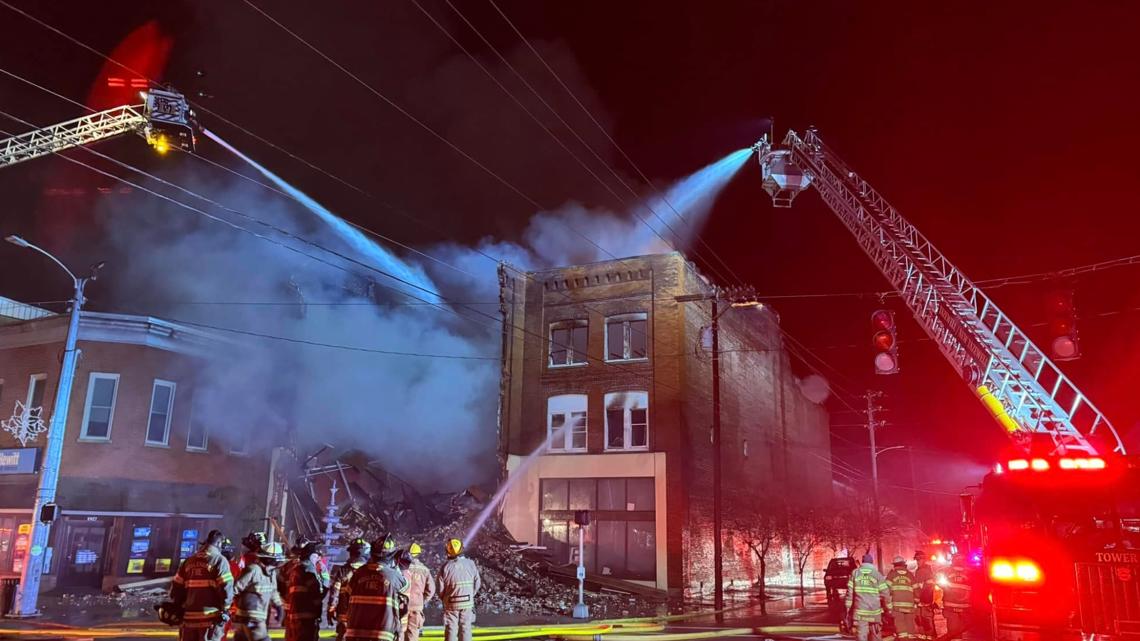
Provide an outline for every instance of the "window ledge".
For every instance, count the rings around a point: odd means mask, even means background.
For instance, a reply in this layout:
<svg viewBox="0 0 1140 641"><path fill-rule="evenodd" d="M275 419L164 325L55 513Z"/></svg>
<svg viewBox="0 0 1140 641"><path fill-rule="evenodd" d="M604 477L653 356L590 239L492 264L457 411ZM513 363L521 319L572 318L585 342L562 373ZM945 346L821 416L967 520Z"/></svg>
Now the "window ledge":
<svg viewBox="0 0 1140 641"><path fill-rule="evenodd" d="M194 447L187 446L186 451L194 453L208 453L208 448L204 448Z"/></svg>
<svg viewBox="0 0 1140 641"><path fill-rule="evenodd" d="M588 365L588 362L580 362L582 363L558 364L548 364L548 369L567 369L571 368L584 367Z"/></svg>
<svg viewBox="0 0 1140 641"><path fill-rule="evenodd" d="M77 440L78 442L93 443L110 443L111 441L110 437L102 438L94 437L80 436Z"/></svg>
<svg viewBox="0 0 1140 641"><path fill-rule="evenodd" d="M170 445L167 443L156 442L146 441L143 446L162 449L170 449Z"/></svg>
<svg viewBox="0 0 1140 641"><path fill-rule="evenodd" d="M588 453L588 448L582 448L580 449L548 449L546 454L581 454Z"/></svg>
<svg viewBox="0 0 1140 641"><path fill-rule="evenodd" d="M607 363L632 363L647 362L650 360L649 357L643 357L639 358L607 359L604 361Z"/></svg>
<svg viewBox="0 0 1140 641"><path fill-rule="evenodd" d="M638 452L649 452L649 446L637 446L635 447L624 447L620 448L614 447L606 447L604 451L608 453Z"/></svg>

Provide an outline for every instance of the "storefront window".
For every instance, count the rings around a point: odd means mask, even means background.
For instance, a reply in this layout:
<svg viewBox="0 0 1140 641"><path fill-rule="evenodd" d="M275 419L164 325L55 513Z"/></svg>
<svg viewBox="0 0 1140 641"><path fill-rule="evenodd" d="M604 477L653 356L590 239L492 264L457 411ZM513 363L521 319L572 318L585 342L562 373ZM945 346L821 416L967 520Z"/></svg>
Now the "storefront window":
<svg viewBox="0 0 1140 641"><path fill-rule="evenodd" d="M578 529L573 520L575 510L591 510L593 524L585 529L585 564L588 572L621 579L652 580L656 578L655 479L647 477L632 478L570 479L541 479L540 529L539 538L555 563L577 563Z"/></svg>

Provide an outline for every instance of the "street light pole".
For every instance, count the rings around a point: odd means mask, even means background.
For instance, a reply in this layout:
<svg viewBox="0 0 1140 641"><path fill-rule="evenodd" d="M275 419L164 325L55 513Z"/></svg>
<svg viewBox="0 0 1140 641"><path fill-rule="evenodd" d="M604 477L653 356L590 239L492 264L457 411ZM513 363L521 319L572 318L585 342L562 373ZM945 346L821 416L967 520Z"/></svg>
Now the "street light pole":
<svg viewBox="0 0 1140 641"><path fill-rule="evenodd" d="M67 418L78 355L77 342L81 310L84 301L84 288L88 281L96 279L94 273L102 264L95 267L90 278L78 278L58 259L41 248L13 235L6 238L9 243L36 251L52 260L71 277L74 289L64 353L50 424L32 516L33 520L27 558L23 568L17 593L13 616L18 618L38 616L37 603L39 589L52 520L44 522L43 517L48 516L54 519L55 514L45 515L44 507L54 503L57 491Z"/></svg>
<svg viewBox="0 0 1140 641"><path fill-rule="evenodd" d="M718 621L724 606L723 580L722 485L722 461L720 399L720 369L718 292L711 297L712 389L712 437L714 444L713 479L714 580L714 609L718 614Z"/></svg>

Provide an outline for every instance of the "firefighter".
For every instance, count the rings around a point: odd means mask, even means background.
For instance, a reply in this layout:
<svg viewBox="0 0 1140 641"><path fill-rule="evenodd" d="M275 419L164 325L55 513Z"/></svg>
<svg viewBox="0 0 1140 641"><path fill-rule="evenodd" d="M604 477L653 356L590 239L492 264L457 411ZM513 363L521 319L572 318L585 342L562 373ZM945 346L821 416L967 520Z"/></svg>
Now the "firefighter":
<svg viewBox="0 0 1140 641"><path fill-rule="evenodd" d="M219 530L211 530L197 552L182 563L173 579L170 594L170 602L183 613L179 634L179 641L218 641L222 639L225 623L229 617L227 610L233 596L233 577L227 560L222 556L220 548L224 538Z"/></svg>
<svg viewBox="0 0 1140 641"><path fill-rule="evenodd" d="M915 626L918 638L933 639L936 635L935 620L936 606L935 602L936 580L934 572L929 563L929 557L920 549L915 555L916 566L914 583L916 594Z"/></svg>
<svg viewBox="0 0 1140 641"><path fill-rule="evenodd" d="M288 556L284 563L280 565L276 574L279 594L285 599L285 609L287 614L289 607L289 601L288 597L289 589L289 580L296 566L300 563L301 551L305 546L309 544L309 540L304 537L300 537L289 550Z"/></svg>
<svg viewBox="0 0 1140 641"><path fill-rule="evenodd" d="M326 590L317 568L317 562L320 557L320 544L315 541L309 541L300 549L298 561L292 566L288 581L287 609L285 623L285 637L287 641L318 641L322 606Z"/></svg>
<svg viewBox="0 0 1140 641"><path fill-rule="evenodd" d="M446 545L448 559L441 568L437 580L437 591L444 607L443 620L445 631L445 641L472 641L472 626L475 621L474 600L481 586L481 580L477 566L472 560L463 555L462 541L450 538Z"/></svg>
<svg viewBox="0 0 1140 641"><path fill-rule="evenodd" d="M414 541L405 552L407 560L406 567L402 568L402 573L409 583L408 619L404 629L403 641L418 641L425 622L424 615L424 607L434 596L436 587L430 571L419 559L423 548Z"/></svg>
<svg viewBox="0 0 1140 641"><path fill-rule="evenodd" d="M243 568L251 563L256 562L259 558L260 553L263 547L268 543L266 535L262 532L256 531L251 531L241 540L241 544L245 550L239 560L239 565Z"/></svg>
<svg viewBox="0 0 1140 641"><path fill-rule="evenodd" d="M970 624L971 590L971 577L962 555L957 554L952 557L952 564L946 575L946 584L943 591L943 611L947 624L947 635L949 639L960 638Z"/></svg>
<svg viewBox="0 0 1140 641"><path fill-rule="evenodd" d="M872 555L867 554L862 557L862 565L853 572L849 580L845 600L846 608L853 620L857 641L882 641L882 621L884 613L890 613L891 593L885 578L875 568Z"/></svg>
<svg viewBox="0 0 1140 641"><path fill-rule="evenodd" d="M401 635L400 621L406 612L408 584L405 578L394 566L396 553L394 543L390 537L385 537L372 543L370 562L355 571L342 593L341 598L347 597L349 602L345 641L398 641Z"/></svg>
<svg viewBox="0 0 1140 641"><path fill-rule="evenodd" d="M371 545L366 541L359 538L349 543L348 548L349 557L346 562L333 568L327 608L327 621L330 626L335 624L337 640L344 640L349 604L347 598L340 598L343 590L351 579L354 572L368 562L371 551Z"/></svg>
<svg viewBox="0 0 1140 641"><path fill-rule="evenodd" d="M258 549L256 556L248 563L233 587L235 591L233 617L234 641L266 641L269 637L266 625L270 607L274 609L278 622L284 619L283 599L278 593L276 577L277 566L283 561L282 546L278 543L267 543Z"/></svg>
<svg viewBox="0 0 1140 641"><path fill-rule="evenodd" d="M891 595L891 610L894 621L897 638L904 639L914 638L916 634L915 619L915 577L907 568L907 561L901 556L896 556L893 561L893 567L886 577Z"/></svg>
<svg viewBox="0 0 1140 641"><path fill-rule="evenodd" d="M227 560L232 578L237 578L242 574L243 566L235 555L235 548L231 539L224 538L219 548L222 556ZM225 623L223 631L223 639L229 638L229 635L232 628L232 621L228 619ZM232 605L228 610L232 620L233 611Z"/></svg>

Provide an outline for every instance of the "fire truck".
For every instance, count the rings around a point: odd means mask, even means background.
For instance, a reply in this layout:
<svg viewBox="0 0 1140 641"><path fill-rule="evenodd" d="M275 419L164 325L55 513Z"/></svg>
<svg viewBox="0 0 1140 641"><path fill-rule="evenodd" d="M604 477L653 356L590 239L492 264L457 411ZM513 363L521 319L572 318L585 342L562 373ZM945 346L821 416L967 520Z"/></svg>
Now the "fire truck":
<svg viewBox="0 0 1140 641"><path fill-rule="evenodd" d="M812 127L802 135L790 130L779 147L766 137L755 144L765 188L777 208L790 207L799 193L812 187L851 234L964 383L1012 441L1011 454L983 480L979 496L964 503L968 524L965 550L978 569L982 604L989 603L992 638L1002 641L1120 638L1140 635L1140 467L1125 455L1124 445L1109 419L1003 311L863 178L841 159Z"/></svg>

